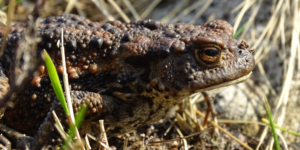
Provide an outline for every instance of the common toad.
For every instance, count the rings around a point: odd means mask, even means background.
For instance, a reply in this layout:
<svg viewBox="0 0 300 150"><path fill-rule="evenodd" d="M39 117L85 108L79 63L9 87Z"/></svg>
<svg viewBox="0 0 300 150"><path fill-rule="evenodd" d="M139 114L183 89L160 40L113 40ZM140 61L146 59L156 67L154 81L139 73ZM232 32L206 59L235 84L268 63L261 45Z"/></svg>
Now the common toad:
<svg viewBox="0 0 300 150"><path fill-rule="evenodd" d="M88 105L85 121L98 122L99 119L104 119L105 125L108 129L108 135L115 135L130 131L142 125L152 123L164 117L170 108L179 103L187 96L197 92L201 92L228 85L242 82L248 78L255 65L253 56L246 43L232 39L233 29L231 25L221 20L210 21L201 26L186 24L187 23L166 24L153 20L134 21L129 23L123 23L119 21L111 21L102 25L79 16L73 15L64 15L55 17L49 17L42 20L38 27L38 33L41 40L38 44L38 52L46 49L54 62L59 74L62 74L61 54L59 49L56 45L61 36L61 29L64 28L64 34L67 71L69 76L73 106L75 113L84 104ZM53 91L44 63L41 58L37 77L13 100L14 108L6 108L3 121L10 127L28 135L36 134L41 124L46 124L52 114L48 113L51 109L52 103L56 97ZM16 25L11 28L4 55L1 59L2 79L9 78L9 71L13 54L24 29L24 25ZM55 128L51 125L47 131L40 129L38 134L49 135ZM0 29L2 35L5 29ZM49 137L53 143L56 140ZM7 81L2 84L7 86ZM58 103L52 106L57 107ZM63 113L59 113L62 118Z"/></svg>

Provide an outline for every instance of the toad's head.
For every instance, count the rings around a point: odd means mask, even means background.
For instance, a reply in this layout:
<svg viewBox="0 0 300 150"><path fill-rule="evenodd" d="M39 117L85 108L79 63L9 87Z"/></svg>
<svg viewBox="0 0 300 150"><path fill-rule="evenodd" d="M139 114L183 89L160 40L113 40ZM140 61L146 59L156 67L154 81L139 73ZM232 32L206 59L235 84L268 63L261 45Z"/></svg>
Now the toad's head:
<svg viewBox="0 0 300 150"><path fill-rule="evenodd" d="M204 24L203 26L193 26L186 24L176 24L174 30L173 37L169 37L169 40L174 39L170 49L170 53L167 57L156 64L153 64L153 70L150 76L151 80L155 79L158 84L155 87L158 91L167 90L167 95L182 96L186 96L193 93L214 89L220 87L238 83L245 81L250 75L255 65L255 61L251 50L248 49L248 45L244 42L239 42L232 38L233 30L232 26L227 22L220 20L216 20ZM179 31L178 28L182 28Z"/></svg>

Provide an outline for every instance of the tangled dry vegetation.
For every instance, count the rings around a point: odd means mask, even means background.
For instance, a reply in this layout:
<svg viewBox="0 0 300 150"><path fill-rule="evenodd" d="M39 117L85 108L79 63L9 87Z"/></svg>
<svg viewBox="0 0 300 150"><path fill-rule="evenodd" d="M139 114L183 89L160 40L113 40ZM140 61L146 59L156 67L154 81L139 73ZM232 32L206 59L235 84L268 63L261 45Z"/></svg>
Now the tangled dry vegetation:
<svg viewBox="0 0 300 150"><path fill-rule="evenodd" d="M219 138L215 139L207 135L210 128L203 130L202 124L203 116L201 112L205 112L206 107L200 94L192 95L170 113L169 118L152 125L140 128L137 132L120 136L120 139L109 139L109 146L126 149L199 149L204 148L227 149L272 149L274 141L269 126L261 122L261 118L266 118L264 100L268 100L271 107L274 120L277 125L299 133L300 121L300 103L299 99L300 67L299 35L300 13L299 4L297 0L199 0L152 0L70 0L66 1L54 0L47 0L45 5L41 11L41 17L51 16L66 13L75 13L95 21L104 22L117 19L127 22L131 20L138 20L152 18L166 23L187 22L193 24L201 24L212 19L222 19L231 23L234 27L235 31L248 21L243 31L237 39L247 41L251 48L255 50L254 54L257 66L253 73L251 79L242 84L215 90L209 93L216 96L215 105L219 120L220 132ZM24 1L16 5L12 16L2 12L2 24L6 24L6 18L15 22L23 22L27 20L27 15L33 10L34 1ZM300 149L300 138L277 129L281 149ZM227 131L244 144L240 144L227 134ZM6 6L9 1L2 1L2 6Z"/></svg>

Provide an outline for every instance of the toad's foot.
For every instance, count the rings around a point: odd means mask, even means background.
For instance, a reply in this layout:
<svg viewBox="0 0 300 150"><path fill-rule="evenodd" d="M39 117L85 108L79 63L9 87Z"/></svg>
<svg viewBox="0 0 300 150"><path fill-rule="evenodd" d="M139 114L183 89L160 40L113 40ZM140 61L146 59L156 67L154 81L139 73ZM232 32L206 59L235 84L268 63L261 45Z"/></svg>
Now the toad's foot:
<svg viewBox="0 0 300 150"><path fill-rule="evenodd" d="M2 133L10 139L16 144L16 148L19 149L28 149L29 145L29 143L31 143L33 138L24 134L19 133L19 132L12 129L1 123L0 124L0 132ZM0 135L0 140L5 147L7 148L11 146L11 144L8 140L4 140L7 139L2 135Z"/></svg>

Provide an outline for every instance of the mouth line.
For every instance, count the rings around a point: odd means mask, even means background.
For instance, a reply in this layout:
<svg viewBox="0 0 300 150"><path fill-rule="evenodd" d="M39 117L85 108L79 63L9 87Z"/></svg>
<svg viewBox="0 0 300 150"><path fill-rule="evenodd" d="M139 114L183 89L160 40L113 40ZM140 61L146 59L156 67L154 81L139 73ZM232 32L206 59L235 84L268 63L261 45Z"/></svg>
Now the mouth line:
<svg viewBox="0 0 300 150"><path fill-rule="evenodd" d="M202 92L211 90L223 87L232 85L240 83L246 80L251 76L252 72L251 72L246 75L234 80L229 81L216 85L208 87L198 90L196 91L198 92Z"/></svg>

